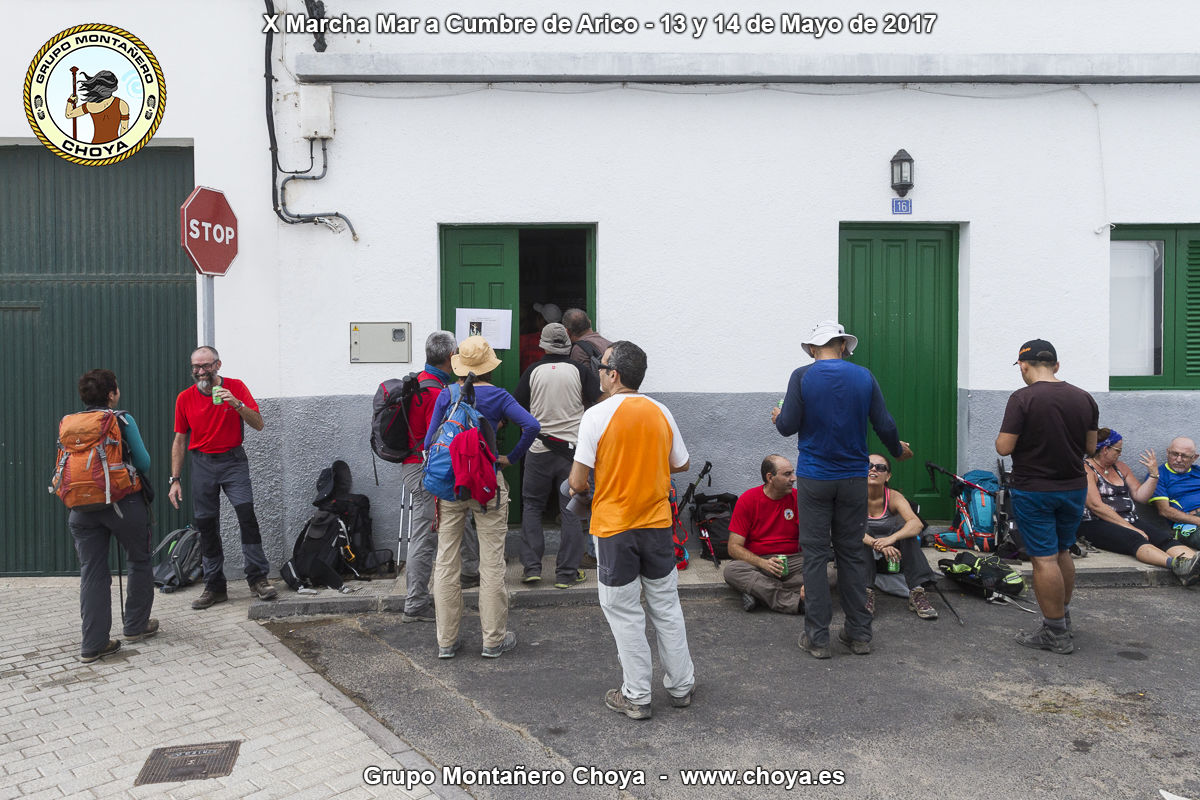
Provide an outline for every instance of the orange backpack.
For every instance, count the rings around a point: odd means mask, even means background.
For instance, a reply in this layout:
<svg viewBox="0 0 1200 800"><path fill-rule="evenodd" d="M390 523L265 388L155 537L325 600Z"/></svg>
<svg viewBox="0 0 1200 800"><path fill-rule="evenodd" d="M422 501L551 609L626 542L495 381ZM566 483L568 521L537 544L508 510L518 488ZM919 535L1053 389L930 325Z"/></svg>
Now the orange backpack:
<svg viewBox="0 0 1200 800"><path fill-rule="evenodd" d="M60 422L56 468L48 491L58 495L68 508L84 511L100 510L143 488L135 469L124 460L123 439L117 417L120 412L106 409L80 412L64 416Z"/></svg>

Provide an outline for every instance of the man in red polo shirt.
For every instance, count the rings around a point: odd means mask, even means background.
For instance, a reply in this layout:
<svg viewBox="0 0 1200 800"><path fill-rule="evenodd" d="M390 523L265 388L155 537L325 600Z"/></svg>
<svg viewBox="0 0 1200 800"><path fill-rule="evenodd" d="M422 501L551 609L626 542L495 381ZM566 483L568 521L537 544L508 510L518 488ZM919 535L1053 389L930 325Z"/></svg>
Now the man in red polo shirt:
<svg viewBox="0 0 1200 800"><path fill-rule="evenodd" d="M762 604L780 613L803 614L803 575L797 509L796 477L793 465L781 455L768 455L761 464L762 486L750 489L740 496L735 506L730 523L729 553L732 560L727 562L723 574L726 583L741 593L743 609L748 612Z"/></svg>
<svg viewBox="0 0 1200 800"><path fill-rule="evenodd" d="M410 442L413 454L403 462L402 471L405 486L411 497L411 523L407 555L405 561L406 595L401 622L435 622L433 602L428 587L438 540L433 527L436 500L423 486L423 444L437 398L442 389L452 381L452 356L458 348L453 333L440 330L429 334L425 344L425 367L418 377L422 389L410 404L408 417Z"/></svg>
<svg viewBox="0 0 1200 800"><path fill-rule="evenodd" d="M191 485L194 520L200 535L204 590L192 605L192 609L204 609L228 599L220 527L220 492L224 491L239 521L246 577L252 592L265 600L275 599L277 592L267 578L270 566L263 550L260 531L254 508L248 461L243 446L243 422L260 431L265 425L255 400L243 382L218 375L221 363L215 348L202 346L191 354L191 369L194 385L178 394L175 407L175 435L172 446L168 499L178 509L182 498L180 476L186 450L192 453Z"/></svg>

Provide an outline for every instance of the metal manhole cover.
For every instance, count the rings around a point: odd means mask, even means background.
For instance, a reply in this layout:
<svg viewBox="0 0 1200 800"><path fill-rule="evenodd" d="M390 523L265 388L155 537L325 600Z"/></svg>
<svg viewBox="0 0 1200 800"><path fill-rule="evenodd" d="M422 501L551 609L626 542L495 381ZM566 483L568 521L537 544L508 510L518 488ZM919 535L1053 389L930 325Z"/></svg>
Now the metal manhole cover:
<svg viewBox="0 0 1200 800"><path fill-rule="evenodd" d="M153 749L133 785L205 779L226 776L231 773L239 751L241 741L226 741L189 745L173 746Z"/></svg>

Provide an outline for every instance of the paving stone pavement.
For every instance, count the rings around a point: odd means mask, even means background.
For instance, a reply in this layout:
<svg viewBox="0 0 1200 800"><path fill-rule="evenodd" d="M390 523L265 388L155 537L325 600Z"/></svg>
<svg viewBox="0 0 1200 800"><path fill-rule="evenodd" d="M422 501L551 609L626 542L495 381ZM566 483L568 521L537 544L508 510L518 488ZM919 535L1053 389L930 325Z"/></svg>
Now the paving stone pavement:
<svg viewBox="0 0 1200 800"><path fill-rule="evenodd" d="M231 582L231 601L200 612L189 609L199 587L168 595L156 594L153 614L163 626L155 638L123 645L117 653L91 664L79 664L80 630L77 578L0 578L0 708L0 799L151 797L255 800L288 799L466 797L457 787L419 787L410 793L396 786L368 786L362 771L372 765L388 770L432 768L428 761L319 676L246 615L251 600L245 586ZM153 748L230 740L242 742L232 773L227 777L133 786ZM113 636L121 634L117 583L113 581Z"/></svg>

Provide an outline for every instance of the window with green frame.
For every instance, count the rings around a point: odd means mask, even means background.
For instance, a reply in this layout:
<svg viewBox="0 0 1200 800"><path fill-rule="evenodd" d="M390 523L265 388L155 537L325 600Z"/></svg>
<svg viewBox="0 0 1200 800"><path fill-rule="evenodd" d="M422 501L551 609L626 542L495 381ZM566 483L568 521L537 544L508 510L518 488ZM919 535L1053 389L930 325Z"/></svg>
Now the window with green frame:
<svg viewBox="0 0 1200 800"><path fill-rule="evenodd" d="M1200 225L1177 226L1161 225L1118 225L1110 233L1110 389L1200 389Z"/></svg>

